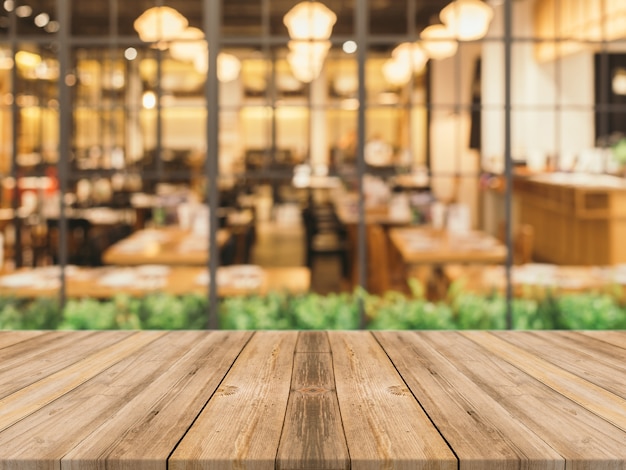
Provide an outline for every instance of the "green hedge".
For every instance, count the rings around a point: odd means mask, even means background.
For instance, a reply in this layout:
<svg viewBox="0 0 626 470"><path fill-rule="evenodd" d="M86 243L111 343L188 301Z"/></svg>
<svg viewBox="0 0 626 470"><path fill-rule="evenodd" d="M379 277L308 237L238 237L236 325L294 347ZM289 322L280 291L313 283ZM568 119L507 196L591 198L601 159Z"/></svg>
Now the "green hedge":
<svg viewBox="0 0 626 470"><path fill-rule="evenodd" d="M221 329L358 329L360 324L360 304L365 309L367 329L504 329L506 325L506 300L500 295L480 295L452 290L448 302L430 302L424 298L418 286L413 286L413 296L407 296L393 292L380 296L371 295L361 290L350 293L322 295L315 294L291 295L284 293L272 293L265 296L234 297L225 299L220 304L219 317ZM56 299L41 299L29 300L0 297L0 329L200 329L206 327L208 304L206 296L190 295L177 297L165 294L154 294L141 298L133 298L123 294L105 302L92 299L70 300L61 310ZM626 306L618 304L617 297L602 293L584 293L555 296L548 295L539 299L515 299L512 304L515 329L626 329Z"/></svg>

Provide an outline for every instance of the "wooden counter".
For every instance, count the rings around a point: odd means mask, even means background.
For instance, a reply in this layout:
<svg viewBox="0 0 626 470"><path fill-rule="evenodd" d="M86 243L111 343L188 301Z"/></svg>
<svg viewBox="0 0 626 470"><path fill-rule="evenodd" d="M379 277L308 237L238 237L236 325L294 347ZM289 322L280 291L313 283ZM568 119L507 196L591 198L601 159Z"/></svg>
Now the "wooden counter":
<svg viewBox="0 0 626 470"><path fill-rule="evenodd" d="M520 216L520 223L533 225L535 232L533 256L536 260L559 264L576 265L608 265L626 262L626 183L621 178L598 175L586 175L549 174L531 178L517 178L514 182L515 193L519 202Z"/></svg>
<svg viewBox="0 0 626 470"><path fill-rule="evenodd" d="M509 469L614 469L626 467L626 332L257 332L209 331L6 332L0 332L0 468L23 469L58 468L70 470L93 469L386 469L494 470Z"/></svg>

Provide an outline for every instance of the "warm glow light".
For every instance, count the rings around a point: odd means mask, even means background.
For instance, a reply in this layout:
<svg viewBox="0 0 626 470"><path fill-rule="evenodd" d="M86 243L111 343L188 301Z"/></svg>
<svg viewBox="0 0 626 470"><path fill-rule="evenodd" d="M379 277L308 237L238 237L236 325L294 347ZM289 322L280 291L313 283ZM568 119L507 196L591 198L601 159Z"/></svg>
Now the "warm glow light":
<svg viewBox="0 0 626 470"><path fill-rule="evenodd" d="M330 41L321 41L317 42L305 41L289 41L288 46L290 51L287 56L287 60L291 68L293 75L299 80L306 83L310 82L316 78L322 70L325 58L331 46Z"/></svg>
<svg viewBox="0 0 626 470"><path fill-rule="evenodd" d="M39 13L34 19L34 21L35 25L41 28L45 27L48 23L49 23L50 19L49 15L46 13Z"/></svg>
<svg viewBox="0 0 626 470"><path fill-rule="evenodd" d="M14 63L11 52L9 50L5 49L0 49L0 70L9 70L13 68L14 64Z"/></svg>
<svg viewBox="0 0 626 470"><path fill-rule="evenodd" d="M304 1L294 6L284 17L283 21L288 29L289 35L292 39L309 40L320 40L327 39L331 36L332 29L337 19L335 13L323 4L319 2Z"/></svg>
<svg viewBox="0 0 626 470"><path fill-rule="evenodd" d="M170 53L173 58L182 61L194 61L198 55L206 54L207 46L204 40L204 33L199 28L191 27L187 27L179 34L175 41L170 44Z"/></svg>
<svg viewBox="0 0 626 470"><path fill-rule="evenodd" d="M347 54L352 54L356 52L358 47L356 42L351 40L344 42L343 46L342 47L343 51Z"/></svg>
<svg viewBox="0 0 626 470"><path fill-rule="evenodd" d="M136 59L138 55L138 53L136 49L132 47L128 47L124 52L124 56L127 60L131 61Z"/></svg>
<svg viewBox="0 0 626 470"><path fill-rule="evenodd" d="M404 85L410 81L413 71L409 62L400 58L393 58L387 60L383 65L382 72L385 79L388 83L394 86L400 86Z"/></svg>
<svg viewBox="0 0 626 470"><path fill-rule="evenodd" d="M217 60L217 72L218 80L222 82L229 82L238 78L241 68L241 62L236 56L226 53L219 53ZM206 50L201 54L196 57L193 62L197 72L205 75L208 71L208 51Z"/></svg>
<svg viewBox="0 0 626 470"><path fill-rule="evenodd" d="M456 38L460 40L476 40L485 36L488 30L489 26L494 14L491 6L479 0L455 0L442 9L440 13L440 19L453 33Z"/></svg>
<svg viewBox="0 0 626 470"><path fill-rule="evenodd" d="M175 9L169 7L164 6L160 7L152 7L147 10L135 20L133 25L141 40L145 42L151 42L170 41L179 37L183 30L187 27L188 23L187 19Z"/></svg>
<svg viewBox="0 0 626 470"><path fill-rule="evenodd" d="M31 7L27 5L22 5L15 8L15 14L19 17L24 18L29 17L32 13L32 7Z"/></svg>
<svg viewBox="0 0 626 470"><path fill-rule="evenodd" d="M54 20L48 23L44 28L45 31L49 33L55 33L59 31L60 29L60 24L58 21Z"/></svg>
<svg viewBox="0 0 626 470"><path fill-rule="evenodd" d="M37 54L31 52L25 51L18 51L15 56L15 60L18 67L25 69L36 68L41 62L41 57Z"/></svg>
<svg viewBox="0 0 626 470"><path fill-rule="evenodd" d="M154 92L150 91L145 91L142 97L142 104L145 109L154 109L156 106L156 96Z"/></svg>
<svg viewBox="0 0 626 470"><path fill-rule="evenodd" d="M454 35L444 24L435 24L424 29L420 35L421 39L421 46L428 56L429 58L437 60L447 58L455 55L459 44L454 39Z"/></svg>
<svg viewBox="0 0 626 470"><path fill-rule="evenodd" d="M626 95L626 69L622 68L618 68L615 72L612 79L612 90L614 94L619 95Z"/></svg>
<svg viewBox="0 0 626 470"><path fill-rule="evenodd" d="M405 64L415 72L419 73L423 71L428 60L428 57L425 52L417 42L412 43L406 42L397 46L392 52L392 56L397 62L401 62Z"/></svg>

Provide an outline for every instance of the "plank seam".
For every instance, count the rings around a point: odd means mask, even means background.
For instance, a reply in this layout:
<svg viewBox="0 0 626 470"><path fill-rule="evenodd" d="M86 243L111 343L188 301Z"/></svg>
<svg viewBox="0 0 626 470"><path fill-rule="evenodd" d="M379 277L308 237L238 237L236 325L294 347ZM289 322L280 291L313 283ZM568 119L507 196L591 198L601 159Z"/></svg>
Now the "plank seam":
<svg viewBox="0 0 626 470"><path fill-rule="evenodd" d="M388 353L380 341L376 332L370 332L377 343L385 354L396 371L404 384L406 389L410 392L413 397L418 405L432 425L437 431L444 442L456 459L457 463L457 469L460 469L460 459L459 457L450 443L433 420L422 404L416 396L413 391Z"/></svg>
<svg viewBox="0 0 626 470"><path fill-rule="evenodd" d="M166 466L166 470L170 469L170 459L176 451L190 430L192 428L204 411L215 394L220 388L224 382L225 378L226 378L236 362L249 343L256 334L255 330L244 343L228 368L224 373L222 378L216 386L214 391L207 399L187 428L182 434L180 438L175 444L165 460Z"/></svg>

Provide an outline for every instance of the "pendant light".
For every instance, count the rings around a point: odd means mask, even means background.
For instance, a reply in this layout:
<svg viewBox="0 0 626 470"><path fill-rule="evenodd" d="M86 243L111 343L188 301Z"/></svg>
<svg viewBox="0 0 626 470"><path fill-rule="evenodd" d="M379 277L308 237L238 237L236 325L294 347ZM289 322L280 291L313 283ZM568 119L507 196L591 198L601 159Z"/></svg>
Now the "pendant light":
<svg viewBox="0 0 626 470"><path fill-rule="evenodd" d="M481 0L455 0L441 10L440 15L440 19L458 40L467 41L480 39L485 36L488 30L489 26L494 14L492 7Z"/></svg>

